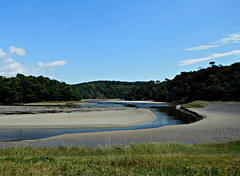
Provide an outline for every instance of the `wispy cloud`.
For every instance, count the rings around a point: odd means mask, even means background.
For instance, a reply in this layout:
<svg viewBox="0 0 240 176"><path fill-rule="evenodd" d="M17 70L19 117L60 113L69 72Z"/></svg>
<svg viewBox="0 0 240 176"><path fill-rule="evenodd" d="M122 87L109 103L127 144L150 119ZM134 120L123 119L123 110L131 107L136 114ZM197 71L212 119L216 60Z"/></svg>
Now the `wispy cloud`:
<svg viewBox="0 0 240 176"><path fill-rule="evenodd" d="M186 51L198 51L206 49L218 47L220 45L200 45L202 46L187 48L189 49L183 49Z"/></svg>
<svg viewBox="0 0 240 176"><path fill-rule="evenodd" d="M233 33L229 35L228 36L228 37L221 39L215 42L210 42L213 44L223 44L236 43L240 43L240 33Z"/></svg>
<svg viewBox="0 0 240 176"><path fill-rule="evenodd" d="M24 49L16 47L17 46L11 46L9 47L10 55L11 55L15 53L19 56L25 56L26 55L26 51Z"/></svg>
<svg viewBox="0 0 240 176"><path fill-rule="evenodd" d="M183 60L179 62L179 66L182 66L194 64L200 62L207 60L213 59L217 58L222 57L233 55L240 54L240 50L235 50L225 53L221 53L215 54L217 53L210 55L212 56L202 58L194 59L187 60Z"/></svg>
<svg viewBox="0 0 240 176"><path fill-rule="evenodd" d="M3 52L3 49L0 49L0 58L7 56L7 53Z"/></svg>
<svg viewBox="0 0 240 176"><path fill-rule="evenodd" d="M207 45L202 45L195 47L193 47L189 48L183 50L185 51L198 51L207 49L212 48L218 47L224 45L232 43L240 43L240 33L233 33L231 34L230 34L226 37L221 39L214 42L211 42Z"/></svg>
<svg viewBox="0 0 240 176"><path fill-rule="evenodd" d="M66 61L55 61L53 62L46 63L40 62L39 61L38 66L41 67L53 67L62 66L66 64L68 62Z"/></svg>

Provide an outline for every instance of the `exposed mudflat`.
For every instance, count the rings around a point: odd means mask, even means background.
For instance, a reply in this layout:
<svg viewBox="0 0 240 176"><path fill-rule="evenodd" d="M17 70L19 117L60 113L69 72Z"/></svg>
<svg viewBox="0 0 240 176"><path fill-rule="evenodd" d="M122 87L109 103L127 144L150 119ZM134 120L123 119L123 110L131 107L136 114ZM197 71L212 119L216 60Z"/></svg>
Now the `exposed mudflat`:
<svg viewBox="0 0 240 176"><path fill-rule="evenodd" d="M196 112L207 117L203 119L194 123L181 125L166 126L158 128L151 129L147 129L124 131L119 131L99 132L89 133L69 134L52 137L44 139L34 140L28 140L16 142L0 142L0 148L4 147L19 146L32 146L37 147L41 146L56 147L61 145L66 146L79 146L86 145L93 146L109 144L126 144L144 142L163 142L174 141L192 144L198 143L213 142L227 142L231 141L240 140L240 103L210 103L204 108L191 108L191 110Z"/></svg>
<svg viewBox="0 0 240 176"><path fill-rule="evenodd" d="M28 106L24 105L22 106L0 106L0 116L4 115L23 114L30 114L49 113L59 113L64 112L62 113L78 112L97 111L101 111L120 110L124 110L129 108L117 107L83 107L72 105L26 105Z"/></svg>
<svg viewBox="0 0 240 176"><path fill-rule="evenodd" d="M136 108L124 108L110 107L106 108L98 107L90 108L80 108L81 110L69 112L55 113L48 113L28 114L24 114L0 115L0 129L22 129L20 130L29 129L46 129L57 128L61 129L66 128L70 129L77 128L93 128L98 127L96 128L117 127L124 127L140 125L151 122L157 118L155 114L148 109ZM85 110L87 109L92 109L91 110ZM70 109L66 111L71 111ZM26 108L29 110L29 107ZM37 111L40 109L36 109ZM56 110L59 111L59 109Z"/></svg>

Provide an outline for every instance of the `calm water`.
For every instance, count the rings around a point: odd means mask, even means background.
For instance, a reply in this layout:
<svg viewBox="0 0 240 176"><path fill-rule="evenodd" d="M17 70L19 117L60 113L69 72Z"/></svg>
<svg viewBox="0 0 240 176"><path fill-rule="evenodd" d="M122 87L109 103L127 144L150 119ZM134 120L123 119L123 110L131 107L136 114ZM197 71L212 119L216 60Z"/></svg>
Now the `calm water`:
<svg viewBox="0 0 240 176"><path fill-rule="evenodd" d="M55 129L33 130L23 130L25 129L17 130L0 130L0 141L18 140L29 139L37 139L49 137L63 134L76 133L97 132L102 131L125 130L133 130L151 128L155 128L163 126L172 125L184 124L191 123L193 118L189 115L182 113L175 108L176 104L166 103L125 103L127 102L121 103L107 102L101 101L89 100L89 102L97 103L99 104L86 104L79 106L79 108L84 107L127 107L146 108L151 109L153 113L157 114L157 119L147 124L137 126L117 128L92 128L70 129Z"/></svg>

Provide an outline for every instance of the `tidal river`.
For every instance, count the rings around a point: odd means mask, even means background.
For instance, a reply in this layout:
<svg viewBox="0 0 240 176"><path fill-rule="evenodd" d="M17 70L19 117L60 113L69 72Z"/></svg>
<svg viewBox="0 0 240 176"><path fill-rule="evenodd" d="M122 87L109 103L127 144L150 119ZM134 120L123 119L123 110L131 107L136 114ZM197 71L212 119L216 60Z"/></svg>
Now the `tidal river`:
<svg viewBox="0 0 240 176"><path fill-rule="evenodd" d="M83 104L78 106L74 104L74 109L93 108L97 108L95 107L101 108L122 107L143 108L147 108L151 110L157 117L155 120L149 123L142 125L126 127L114 128L85 128L63 129L35 129L37 130L31 129L0 129L0 141L11 141L15 140L34 139L40 139L63 134L76 133L85 133L94 132L124 130L134 130L150 128L156 128L164 126L171 125L185 124L190 123L194 121L192 116L186 114L176 110L176 104L168 103L157 103L135 102L128 102L120 101L116 102L96 100L88 100L89 104ZM72 106L68 108L73 108Z"/></svg>

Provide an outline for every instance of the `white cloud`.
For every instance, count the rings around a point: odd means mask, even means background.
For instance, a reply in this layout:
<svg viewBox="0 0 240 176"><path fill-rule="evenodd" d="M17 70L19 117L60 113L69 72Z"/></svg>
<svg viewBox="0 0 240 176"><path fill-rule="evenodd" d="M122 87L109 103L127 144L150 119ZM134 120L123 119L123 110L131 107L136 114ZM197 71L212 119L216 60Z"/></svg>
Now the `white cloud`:
<svg viewBox="0 0 240 176"><path fill-rule="evenodd" d="M213 42L210 42L210 45L202 45L195 47L193 47L189 48L183 50L185 51L198 51L206 49L218 47L226 44L235 43L240 43L240 33L234 33L230 34L226 37L217 41Z"/></svg>
<svg viewBox="0 0 240 176"><path fill-rule="evenodd" d="M20 73L26 75L32 75L36 76L41 75L50 76L48 77L54 78L55 77L53 73L51 73L55 71L55 68L53 67L62 66L64 65L68 62L63 60L46 63L40 62L35 66L36 65L28 66L24 65L18 62L17 60L10 58L10 56L14 57L13 54L15 54L18 56L24 56L26 55L26 51L24 49L13 46L10 46L9 49L9 53L5 53L0 47L0 58L4 58L0 60L0 75L2 75L8 77L14 76L18 73ZM52 67L50 68L42 68L44 67Z"/></svg>
<svg viewBox="0 0 240 176"><path fill-rule="evenodd" d="M26 51L24 49L13 46L11 46L9 47L10 53L10 55L15 53L19 56L25 56L26 55Z"/></svg>
<svg viewBox="0 0 240 176"><path fill-rule="evenodd" d="M9 54L8 54L4 52L3 53L3 49L0 49L0 57L4 57L4 59L2 60L0 60L0 75L3 75L8 77L10 76L14 76L18 73L26 74L27 75L32 74L36 74L41 72L43 70L39 70L39 68L37 67L31 66L33 67L27 67L23 65L15 60L11 58L10 59L10 55L14 54L15 52L18 56L22 56L26 55L26 53L24 49L13 46L10 46L9 49Z"/></svg>
<svg viewBox="0 0 240 176"><path fill-rule="evenodd" d="M220 45L200 45L202 46L187 48L189 49L183 49L186 51L198 51L211 48L217 47Z"/></svg>
<svg viewBox="0 0 240 176"><path fill-rule="evenodd" d="M56 61L48 63L39 62L38 65L40 67L53 67L62 66L66 64L68 62L66 61Z"/></svg>
<svg viewBox="0 0 240 176"><path fill-rule="evenodd" d="M203 58L193 59L187 60L183 60L179 62L179 66L182 66L194 64L200 62L207 60L213 59L217 58L222 57L233 55L240 54L240 50L235 50L225 53L212 54L211 56Z"/></svg>
<svg viewBox="0 0 240 176"><path fill-rule="evenodd" d="M9 58L2 61L0 61L0 75L3 75L7 77L11 76L15 76L17 73L21 73L27 75L38 75L44 71L37 67L31 66L33 67L27 67L21 64L15 60L11 58Z"/></svg>
<svg viewBox="0 0 240 176"><path fill-rule="evenodd" d="M240 43L240 33L233 33L229 35L228 36L228 37L221 39L215 42L211 42L214 44L214 43L221 44L236 43Z"/></svg>
<svg viewBox="0 0 240 176"><path fill-rule="evenodd" d="M3 57L7 56L7 53L3 52L3 49L0 49L0 58Z"/></svg>

